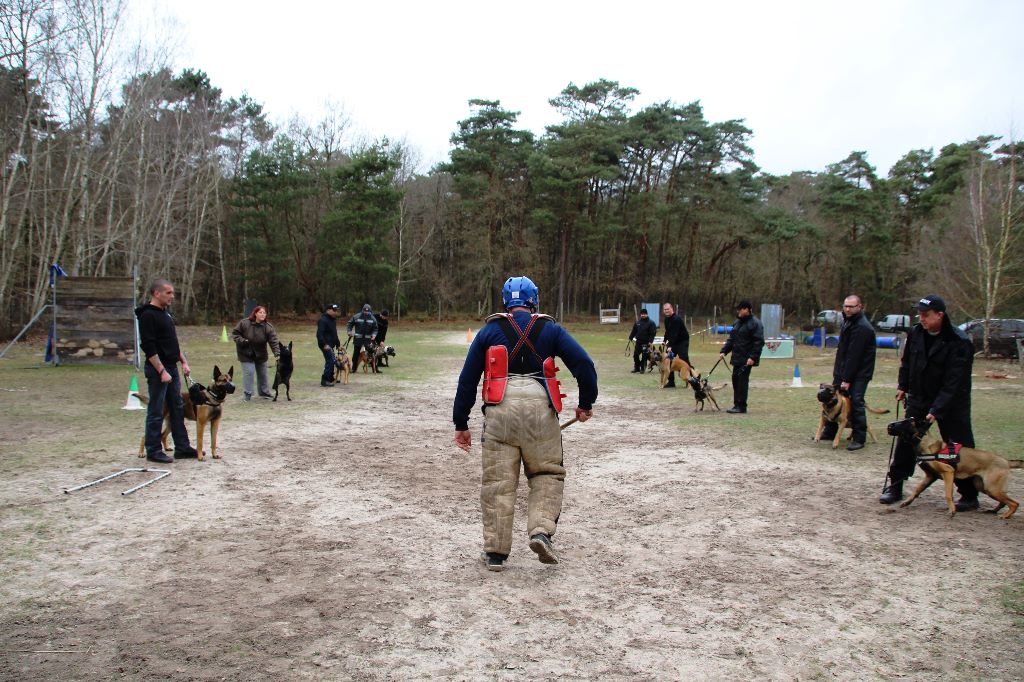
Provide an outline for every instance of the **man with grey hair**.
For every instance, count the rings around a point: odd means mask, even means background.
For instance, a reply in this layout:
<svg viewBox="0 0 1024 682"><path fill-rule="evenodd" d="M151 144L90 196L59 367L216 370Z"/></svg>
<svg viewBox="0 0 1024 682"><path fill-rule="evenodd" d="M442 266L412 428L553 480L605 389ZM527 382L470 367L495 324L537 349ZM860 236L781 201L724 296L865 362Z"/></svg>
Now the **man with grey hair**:
<svg viewBox="0 0 1024 682"><path fill-rule="evenodd" d="M833 385L841 392L849 396L851 403L850 422L852 434L847 450L854 451L864 448L867 432L865 397L868 384L873 377L876 354L875 332L863 312L863 303L859 296L851 294L843 301L843 322L833 370ZM835 437L839 425L834 422L829 422L822 433L822 439L827 441Z"/></svg>

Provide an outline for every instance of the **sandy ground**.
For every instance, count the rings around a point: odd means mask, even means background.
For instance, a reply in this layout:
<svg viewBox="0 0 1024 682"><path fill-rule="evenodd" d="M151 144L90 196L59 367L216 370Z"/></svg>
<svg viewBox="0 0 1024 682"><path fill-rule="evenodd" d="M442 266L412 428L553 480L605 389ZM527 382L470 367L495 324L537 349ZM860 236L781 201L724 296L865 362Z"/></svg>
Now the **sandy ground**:
<svg viewBox="0 0 1024 682"><path fill-rule="evenodd" d="M697 420L727 418L706 413L680 432L637 404L604 396L593 420L564 431L567 488L557 544L563 563L545 567L526 546L523 479L510 570L489 574L480 562L478 442L470 456L451 446L450 404L457 367L455 362L437 383L412 386L385 402L361 401L337 409L296 407L300 425L267 405L268 424L259 431L224 422L221 461L177 461L172 476L126 498L119 494L131 481L108 483L69 495L59 492L84 472L57 471L4 484L0 530L26 513L60 529L0 587L0 677L13 680L98 679L366 679L664 680L959 679L1018 680L1024 678L1021 626L1002 604L1004 587L1020 583L1024 513L1007 523L977 512L947 519L937 487L908 509L889 513L876 502L883 471L850 470L837 453L814 462L753 438L745 450L724 450L702 434ZM1010 494L1024 498L1024 478L1016 471ZM481 422L477 412L471 424L477 441Z"/></svg>

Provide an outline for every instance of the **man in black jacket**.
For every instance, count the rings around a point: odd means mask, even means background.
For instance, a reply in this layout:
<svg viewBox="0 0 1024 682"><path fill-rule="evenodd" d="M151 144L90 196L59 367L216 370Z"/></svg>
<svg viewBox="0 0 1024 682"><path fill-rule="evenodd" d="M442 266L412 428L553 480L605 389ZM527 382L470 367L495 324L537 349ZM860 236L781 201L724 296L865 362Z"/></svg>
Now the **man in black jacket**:
<svg viewBox="0 0 1024 682"><path fill-rule="evenodd" d="M733 405L727 412L732 414L746 413L750 374L752 367L758 365L764 342L763 326L759 319L752 315L752 303L747 300L742 300L736 305L737 317L729 337L720 354L721 359L732 352L731 362L733 366L732 383L734 396Z"/></svg>
<svg viewBox="0 0 1024 682"><path fill-rule="evenodd" d="M670 303L664 303L662 311L665 316L665 330L664 339L667 351L681 358L690 365L688 353L689 335L682 318L676 314L675 307ZM665 388L675 388L673 371L669 376Z"/></svg>
<svg viewBox="0 0 1024 682"><path fill-rule="evenodd" d="M630 333L629 340L635 342L633 357L634 365L633 373L645 373L648 356L648 350L656 335L657 325L649 317L648 311L642 308L639 312L639 316Z"/></svg>
<svg viewBox="0 0 1024 682"><path fill-rule="evenodd" d="M896 400L906 400L906 416L925 419L932 424L937 421L942 439L971 448L975 447L970 410L971 376L974 349L970 338L952 324L947 315L945 301L938 295L929 295L918 301L919 323L909 331L900 367ZM903 499L902 483L913 474L916 457L914 443L898 439L889 472L889 483L879 500L882 504L891 504ZM961 497L956 506L959 512L978 508L977 491L970 479L956 480Z"/></svg>
<svg viewBox="0 0 1024 682"><path fill-rule="evenodd" d="M360 352L365 347L368 356L372 355L378 331L377 318L373 315L371 306L367 303L363 305L362 310L350 318L347 325L347 333L350 338L354 338L353 351L353 372L358 368Z"/></svg>
<svg viewBox="0 0 1024 682"><path fill-rule="evenodd" d="M162 451L161 436L164 408L168 410L170 427L174 443L174 458L196 458L198 453L190 444L184 422L184 407L177 364L180 360L183 375L190 376L190 368L178 342L174 321L167 309L176 297L173 285L167 279L156 279L150 286L151 301L134 310L137 317L141 350L146 358L144 373L148 386L149 401L147 407L145 430L146 460L162 463L170 463L175 461Z"/></svg>
<svg viewBox="0 0 1024 682"><path fill-rule="evenodd" d="M863 303L858 295L850 295L843 302L843 314L844 318L833 370L833 384L851 399L850 425L852 432L851 441L846 450L853 451L864 448L867 432L865 397L868 384L873 377L876 354L876 336L873 328L863 313ZM828 423L822 434L823 441L835 438L838 423Z"/></svg>
<svg viewBox="0 0 1024 682"><path fill-rule="evenodd" d="M333 379L334 373L334 350L340 347L340 341L337 331L337 319L341 313L338 305L332 304L326 307L318 322L316 335L318 346L324 355L325 365L321 380L321 387L329 387L334 385Z"/></svg>

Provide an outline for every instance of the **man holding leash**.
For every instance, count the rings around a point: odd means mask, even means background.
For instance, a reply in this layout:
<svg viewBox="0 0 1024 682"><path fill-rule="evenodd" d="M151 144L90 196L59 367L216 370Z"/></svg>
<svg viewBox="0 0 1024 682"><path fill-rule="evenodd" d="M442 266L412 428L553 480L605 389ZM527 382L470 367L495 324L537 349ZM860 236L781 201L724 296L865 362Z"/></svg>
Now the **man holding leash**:
<svg viewBox="0 0 1024 682"><path fill-rule="evenodd" d="M512 545L513 517L521 462L529 482L528 516L527 529L530 547L545 565L559 562L552 543L561 510L565 473L558 415L563 395L559 391L554 357L561 358L579 384L579 400L574 419L585 423L592 415L592 406L598 395L597 376L592 359L570 334L548 316L536 314L539 298L537 286L527 277L510 277L503 286L502 299L507 312L491 315L473 341L461 373L453 406L454 444L469 453L472 442L468 422L480 377L484 375L483 400L485 417L482 438L482 480L481 501L484 536L484 561L490 571L503 571Z"/></svg>
<svg viewBox="0 0 1024 682"><path fill-rule="evenodd" d="M677 315L674 306L670 303L666 303L662 305L665 318L665 328L664 341L670 358L677 356L684 360L687 364L692 366L688 357L689 335L681 316ZM664 388L675 388L674 377L675 372L671 372Z"/></svg>
<svg viewBox="0 0 1024 682"><path fill-rule="evenodd" d="M656 336L657 326L650 318L647 309L641 308L639 312L639 317L636 321L629 335L629 340L635 342L633 355L634 367L631 373L644 373L647 368L648 352L651 344Z"/></svg>
<svg viewBox="0 0 1024 682"><path fill-rule="evenodd" d="M324 357L325 364L321 380L321 387L329 387L333 386L335 358L334 351L340 347L340 340L337 331L337 319L340 315L340 307L336 304L332 304L326 307L318 322L316 336L318 345Z"/></svg>
<svg viewBox="0 0 1024 682"><path fill-rule="evenodd" d="M362 310L351 317L347 325L347 331L349 338L354 338L353 355L353 373L358 368L361 350L365 349L367 356L372 357L373 348L378 329L377 321L372 312L371 306L367 303L363 305Z"/></svg>
<svg viewBox="0 0 1024 682"><path fill-rule="evenodd" d="M752 303L748 300L742 300L736 305L737 317L729 337L720 354L720 359L724 359L726 355L732 353L731 363L733 366L732 381L735 404L725 412L733 414L746 413L749 387L749 379L752 367L758 365L764 342L763 326L759 319L752 315Z"/></svg>
<svg viewBox="0 0 1024 682"><path fill-rule="evenodd" d="M144 373L147 381L149 398L145 426L145 447L147 460L162 463L170 463L177 459L198 457L198 451L191 446L184 422L184 405L177 365L180 360L183 375L190 376L190 369L185 356L179 345L174 321L168 310L175 297L174 286L167 279L155 279L150 287L151 301L136 308L141 349L146 358ZM162 450L161 435L165 405L168 412L171 432L174 443L174 458L167 456Z"/></svg>
<svg viewBox="0 0 1024 682"><path fill-rule="evenodd" d="M850 295L843 301L843 322L833 370L833 383L838 390L848 395L851 401L850 422L852 434L847 451L855 451L864 447L867 434L865 395L868 384L873 376L876 353L875 331L863 313L863 303L858 295ZM835 438L838 423L829 422L822 433L822 439L829 440Z"/></svg>
<svg viewBox="0 0 1024 682"><path fill-rule="evenodd" d="M925 419L932 424L937 421L942 439L948 443L958 443L967 448L975 448L970 409L974 347L970 339L963 331L952 325L947 315L945 302L939 295L929 295L919 300L917 307L920 321L908 333L899 371L896 401L906 400L906 414L908 418ZM914 444L898 438L888 473L889 482L878 502L891 505L903 499L903 482L913 474L916 457ZM961 496L956 505L957 512L978 509L978 492L970 479L956 479L955 483Z"/></svg>

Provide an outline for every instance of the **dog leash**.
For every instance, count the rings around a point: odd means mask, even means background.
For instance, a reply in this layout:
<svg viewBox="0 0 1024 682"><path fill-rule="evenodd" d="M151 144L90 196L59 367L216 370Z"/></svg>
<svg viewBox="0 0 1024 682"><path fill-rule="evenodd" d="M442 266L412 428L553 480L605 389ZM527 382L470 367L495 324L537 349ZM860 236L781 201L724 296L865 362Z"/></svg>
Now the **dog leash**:
<svg viewBox="0 0 1024 682"><path fill-rule="evenodd" d="M709 380L711 375L715 370L717 367L721 362L723 358L719 357L718 361L715 364L709 372L705 380Z"/></svg>
<svg viewBox="0 0 1024 682"><path fill-rule="evenodd" d="M891 467L894 455L894 450L897 436L893 435L889 456L887 469L882 491L884 493L890 482L891 473ZM899 412L901 401L898 400L896 410L896 421L899 421Z"/></svg>

